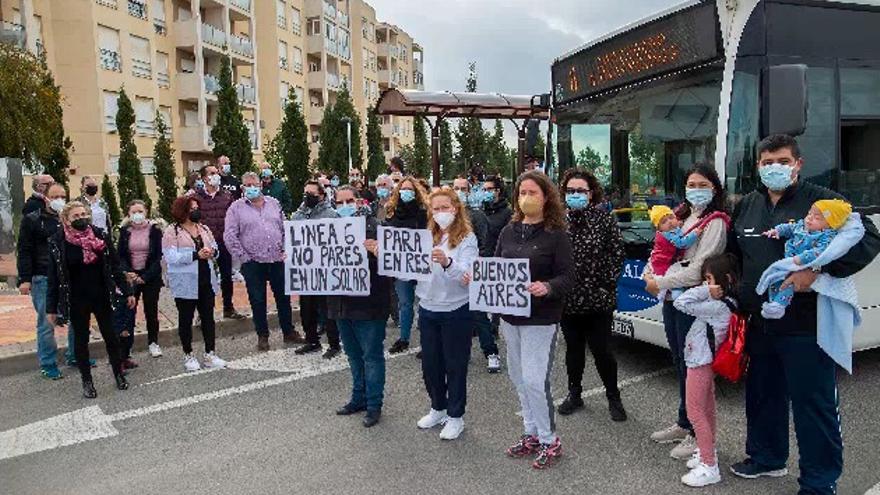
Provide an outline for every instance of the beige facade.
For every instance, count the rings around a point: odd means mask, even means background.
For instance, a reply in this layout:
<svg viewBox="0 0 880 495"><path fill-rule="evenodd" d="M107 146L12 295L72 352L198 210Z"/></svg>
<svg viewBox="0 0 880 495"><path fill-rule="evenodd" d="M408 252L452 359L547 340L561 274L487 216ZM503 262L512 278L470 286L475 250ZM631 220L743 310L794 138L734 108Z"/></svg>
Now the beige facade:
<svg viewBox="0 0 880 495"><path fill-rule="evenodd" d="M395 26L379 22L374 8L360 0L0 0L0 14L4 31L20 30L32 52L43 51L65 98L65 129L74 142L72 181L75 193L82 175L116 174L119 153L118 136L115 127L116 99L120 87L124 87L137 114L135 141L146 173L151 174L155 137L154 118L157 109L169 124L179 175L212 160L211 128L217 118L217 82L222 54L229 53L243 116L250 131L255 160L261 161L264 143L278 131L288 90L293 88L302 104L312 140L311 160L317 159L319 126L326 104L333 104L342 86L349 86L365 132L367 108L375 104L382 90L391 87L422 87L423 51L406 32ZM412 141L412 119L388 118L382 126L388 158Z"/></svg>

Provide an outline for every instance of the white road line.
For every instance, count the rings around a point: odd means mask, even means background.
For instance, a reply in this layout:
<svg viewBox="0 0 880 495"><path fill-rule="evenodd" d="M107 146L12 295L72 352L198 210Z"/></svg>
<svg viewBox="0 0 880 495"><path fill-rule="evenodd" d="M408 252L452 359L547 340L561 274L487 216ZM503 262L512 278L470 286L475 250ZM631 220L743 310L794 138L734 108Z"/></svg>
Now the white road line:
<svg viewBox="0 0 880 495"><path fill-rule="evenodd" d="M878 484L868 490L864 495L880 495L880 483L878 483Z"/></svg>

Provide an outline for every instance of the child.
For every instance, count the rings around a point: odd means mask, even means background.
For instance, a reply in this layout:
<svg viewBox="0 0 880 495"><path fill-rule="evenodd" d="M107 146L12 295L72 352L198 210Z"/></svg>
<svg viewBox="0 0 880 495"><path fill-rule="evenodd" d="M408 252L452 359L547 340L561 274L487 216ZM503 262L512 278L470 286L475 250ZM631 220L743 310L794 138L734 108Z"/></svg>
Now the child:
<svg viewBox="0 0 880 495"><path fill-rule="evenodd" d="M702 228L696 228L685 234L681 228L681 220L677 218L672 209L664 205L656 205L649 210L649 217L656 231L653 247L650 258L652 269L655 275L663 276L674 262L677 261L679 250L684 250L696 243L701 232Z"/></svg>
<svg viewBox="0 0 880 495"><path fill-rule="evenodd" d="M846 222L852 212L852 206L845 201L837 199L815 201L805 218L794 223L781 224L762 234L772 239L787 239L785 246L785 258L792 258L796 265L803 266L811 264L828 246ZM769 319L781 319L794 294L794 287L790 285L781 289L782 281L771 285L769 289L769 301L762 306L762 317Z"/></svg>
<svg viewBox="0 0 880 495"><path fill-rule="evenodd" d="M727 338L729 319L737 303L729 296L735 293L738 280L736 256L729 254L719 254L706 259L702 266L701 272L706 284L687 290L674 301L675 308L696 318L686 335L684 351L684 357L687 368L686 391L686 405L689 419L693 426L698 447L693 458L686 463L690 471L680 479L683 484L693 487L704 487L721 481L715 447L716 429L716 414L714 373L711 366L717 347Z"/></svg>

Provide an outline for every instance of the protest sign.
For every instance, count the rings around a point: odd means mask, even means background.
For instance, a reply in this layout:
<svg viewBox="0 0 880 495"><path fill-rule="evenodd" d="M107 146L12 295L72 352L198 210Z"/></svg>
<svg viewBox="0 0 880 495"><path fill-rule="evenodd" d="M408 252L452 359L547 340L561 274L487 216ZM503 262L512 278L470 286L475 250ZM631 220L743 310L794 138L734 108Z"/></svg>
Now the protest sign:
<svg viewBox="0 0 880 495"><path fill-rule="evenodd" d="M527 290L531 282L529 260L525 259L491 258L478 258L474 261L469 288L469 309L473 311L482 311L497 314L528 317L531 313L531 297Z"/></svg>
<svg viewBox="0 0 880 495"><path fill-rule="evenodd" d="M433 237L428 229L410 229L379 226L378 231L379 254L378 265L378 274L403 280L429 281L432 275L431 254L433 247Z"/></svg>
<svg viewBox="0 0 880 495"><path fill-rule="evenodd" d="M286 221L284 225L285 239L285 290L286 294L307 295L370 295L370 277L367 252L364 246L365 237L365 220L362 216L345 218L314 220Z"/></svg>

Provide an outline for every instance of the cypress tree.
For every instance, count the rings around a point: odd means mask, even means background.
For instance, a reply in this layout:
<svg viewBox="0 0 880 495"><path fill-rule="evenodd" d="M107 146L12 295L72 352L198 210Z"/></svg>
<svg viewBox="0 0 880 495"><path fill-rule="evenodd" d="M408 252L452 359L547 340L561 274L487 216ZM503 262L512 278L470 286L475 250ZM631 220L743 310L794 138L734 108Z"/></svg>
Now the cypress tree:
<svg viewBox="0 0 880 495"><path fill-rule="evenodd" d="M441 167L441 173L444 179L451 179L455 177L454 152L453 143L454 139L449 122L445 118L440 121L440 147L439 151Z"/></svg>
<svg viewBox="0 0 880 495"><path fill-rule="evenodd" d="M379 118L374 108L368 109L368 119L366 132L367 136L368 160L366 175L374 180L379 175L385 172L385 159L384 154L381 128Z"/></svg>
<svg viewBox="0 0 880 495"><path fill-rule="evenodd" d="M118 167L118 178L117 187L121 206L132 200L137 199L144 200L149 210L151 201L147 193L145 181L137 149L133 139L133 127L135 120L135 116L131 101L122 87L118 100L118 109L116 117L116 123L120 144L120 153Z"/></svg>
<svg viewBox="0 0 880 495"><path fill-rule="evenodd" d="M346 84L337 96L336 103L330 108L326 108L321 124L320 137L320 147L318 160L319 166L322 170L335 174L340 178L341 183L346 183L348 175L348 145L346 133L346 125L343 119L347 118L351 120L351 148L352 166L361 167L363 163L363 158L360 131L361 131L361 121L352 101L349 90Z"/></svg>
<svg viewBox="0 0 880 495"><path fill-rule="evenodd" d="M456 174L464 172L472 166L476 164L485 164L487 160L485 137L480 118L470 117L459 119L456 135L456 139L459 145L459 152ZM466 85L466 92L476 92L477 86L477 80L476 63L472 61L469 65L469 73Z"/></svg>
<svg viewBox="0 0 880 495"><path fill-rule="evenodd" d="M431 177L432 170L431 153L431 149L426 131L426 124L424 118L420 115L414 117L413 129L414 135L413 154L412 171L414 175L427 179Z"/></svg>
<svg viewBox="0 0 880 495"><path fill-rule="evenodd" d="M155 119L155 126L158 137L154 146L155 179L158 192L158 215L170 223L172 221L171 208L173 202L177 195L176 176L173 159L173 150L169 141L166 136L167 127L162 116L157 111Z"/></svg>
<svg viewBox="0 0 880 495"><path fill-rule="evenodd" d="M275 139L276 153L281 159L281 168L294 198L294 203L297 204L305 185L309 178L309 139L308 132L301 106L297 99L295 91L291 88L288 95L288 100L279 132Z"/></svg>
<svg viewBox="0 0 880 495"><path fill-rule="evenodd" d="M215 158L224 155L228 156L231 162L233 175L241 177L245 172L254 170L252 150L249 133L240 110L236 88L233 83L230 56L224 55L221 60L221 67L219 77L219 89L216 94L218 99L218 111L216 123L211 131L211 137L214 142L213 154Z"/></svg>
<svg viewBox="0 0 880 495"><path fill-rule="evenodd" d="M121 222L121 214L116 194L115 189L108 175L104 174L101 188L102 196L107 205L111 233L116 226L118 226Z"/></svg>

